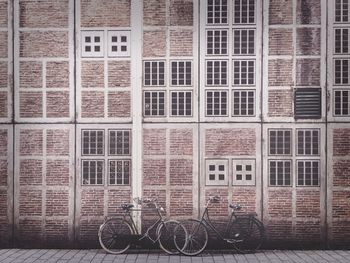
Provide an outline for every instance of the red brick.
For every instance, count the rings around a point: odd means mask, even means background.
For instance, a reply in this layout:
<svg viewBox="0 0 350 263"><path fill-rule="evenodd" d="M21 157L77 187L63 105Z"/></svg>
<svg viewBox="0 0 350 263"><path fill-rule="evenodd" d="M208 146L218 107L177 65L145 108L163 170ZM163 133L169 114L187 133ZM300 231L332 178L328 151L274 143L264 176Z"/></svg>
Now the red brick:
<svg viewBox="0 0 350 263"><path fill-rule="evenodd" d="M190 129L171 129L170 132L170 154L175 155L192 155L193 153L193 131Z"/></svg>
<svg viewBox="0 0 350 263"><path fill-rule="evenodd" d="M170 162L170 185L175 186L179 186L192 185L193 171L193 162L192 160L182 159L171 159Z"/></svg>
<svg viewBox="0 0 350 263"><path fill-rule="evenodd" d="M46 219L45 224L45 234L47 243L57 245L57 243L61 244L61 242L66 242L69 240L68 237L69 233L68 232L68 220L64 219L51 219L53 220Z"/></svg>
<svg viewBox="0 0 350 263"><path fill-rule="evenodd" d="M0 118L7 118L8 116L8 92L6 91L4 92L0 91Z"/></svg>
<svg viewBox="0 0 350 263"><path fill-rule="evenodd" d="M50 156L69 156L70 152L69 151L69 145L70 141L69 130L57 129L48 129L47 132L47 141L46 145L47 149L47 155Z"/></svg>
<svg viewBox="0 0 350 263"><path fill-rule="evenodd" d="M255 130L251 128L238 128L228 129L207 129L205 132L205 153L207 157L215 157L229 155L255 155L256 143L256 137Z"/></svg>
<svg viewBox="0 0 350 263"><path fill-rule="evenodd" d="M333 186L340 186L349 187L350 185L350 160L334 160L333 163Z"/></svg>
<svg viewBox="0 0 350 263"><path fill-rule="evenodd" d="M320 192L318 191L304 190L297 190L296 195L296 213L297 217L306 218L320 218Z"/></svg>
<svg viewBox="0 0 350 263"><path fill-rule="evenodd" d="M53 92L47 92L46 97L46 109L47 113L46 114L48 118L65 118L69 117L69 91L57 91Z"/></svg>
<svg viewBox="0 0 350 263"><path fill-rule="evenodd" d="M336 156L346 156L350 155L350 128L338 128L333 130L333 155Z"/></svg>
<svg viewBox="0 0 350 263"><path fill-rule="evenodd" d="M102 190L84 189L83 191L82 189L81 202L81 216L103 216L104 214L104 191Z"/></svg>
<svg viewBox="0 0 350 263"><path fill-rule="evenodd" d="M270 28L269 31L269 55L292 55L294 50L293 49L293 30L291 29L277 28Z"/></svg>
<svg viewBox="0 0 350 263"><path fill-rule="evenodd" d="M20 61L20 87L23 88L42 88L43 84L42 69L42 62L30 61Z"/></svg>
<svg viewBox="0 0 350 263"><path fill-rule="evenodd" d="M226 218L229 214L229 210L228 203L229 205L228 198L228 190L226 189L221 189L217 188L219 189L207 189L205 192L205 202L207 202L211 196L219 196L220 198L220 202L218 203L210 203L208 207L209 211L210 214L212 218L218 217L222 217Z"/></svg>
<svg viewBox="0 0 350 263"><path fill-rule="evenodd" d="M296 64L296 85L303 86L319 86L320 84L320 59L297 59Z"/></svg>
<svg viewBox="0 0 350 263"><path fill-rule="evenodd" d="M68 27L69 4L69 0L47 0L43 1L23 0L19 0L20 18L20 27L36 28L59 27Z"/></svg>
<svg viewBox="0 0 350 263"><path fill-rule="evenodd" d="M21 189L20 191L19 204L19 215L22 216L41 216L42 214L42 191L40 190L33 190Z"/></svg>
<svg viewBox="0 0 350 263"><path fill-rule="evenodd" d="M8 130L6 129L0 129L0 156L5 156L5 158L8 154Z"/></svg>
<svg viewBox="0 0 350 263"><path fill-rule="evenodd" d="M293 85L293 78L292 74L293 70L293 61L288 59L270 59L268 62L268 82L269 86L289 86Z"/></svg>
<svg viewBox="0 0 350 263"><path fill-rule="evenodd" d="M68 88L70 87L69 82L69 62L67 61L57 61L53 62L47 62L46 67L46 87L49 88Z"/></svg>
<svg viewBox="0 0 350 263"><path fill-rule="evenodd" d="M350 216L350 208L349 204L350 200L350 191L342 190L333 190L332 210L332 213L333 219L339 218L344 220L349 218Z"/></svg>
<svg viewBox="0 0 350 263"><path fill-rule="evenodd" d="M296 20L297 24L321 24L321 5L320 0L297 0Z"/></svg>
<svg viewBox="0 0 350 263"><path fill-rule="evenodd" d="M69 205L69 194L67 191L61 190L47 190L46 193L46 216L68 216L69 210L68 211Z"/></svg>
<svg viewBox="0 0 350 263"><path fill-rule="evenodd" d="M164 57L166 54L166 31L161 30L163 31L158 30L160 31L144 31L143 36L143 56L146 57Z"/></svg>
<svg viewBox="0 0 350 263"><path fill-rule="evenodd" d="M181 216L186 216L191 217L193 214L193 202L192 189L186 190L188 189L174 189L170 191L170 214L172 217Z"/></svg>
<svg viewBox="0 0 350 263"><path fill-rule="evenodd" d="M131 0L119 0L118 1L112 0L106 0L102 1L98 0L81 0L81 17L81 27L126 27L130 26Z"/></svg>
<svg viewBox="0 0 350 263"><path fill-rule="evenodd" d="M27 241L33 241L36 242L31 245L36 244L38 245L42 239L42 220L30 219L21 219L20 218L18 228L19 226L19 232L20 238L21 236L20 242ZM31 246L27 243L28 244L22 243L28 247Z"/></svg>
<svg viewBox="0 0 350 263"><path fill-rule="evenodd" d="M109 88L114 87L130 87L131 84L130 79L131 78L130 71L130 61L109 61L108 64L108 86Z"/></svg>
<svg viewBox="0 0 350 263"><path fill-rule="evenodd" d="M293 91L291 90L269 90L268 93L268 116L271 117L292 117L293 115Z"/></svg>
<svg viewBox="0 0 350 263"><path fill-rule="evenodd" d="M0 44L0 58L7 58L9 57L8 50L8 33L6 31L2 31L1 33L0 31L0 39L2 39L1 43Z"/></svg>
<svg viewBox="0 0 350 263"><path fill-rule="evenodd" d="M157 201L158 205L162 207L166 210L167 210L166 201L166 190L158 189L160 190L148 189L143 189L143 193L142 197L145 198L157 198ZM142 217L152 217L152 220L154 220L154 218L157 214L157 212L155 211L143 211L142 213ZM164 213L163 213L164 215L166 214Z"/></svg>
<svg viewBox="0 0 350 263"><path fill-rule="evenodd" d="M299 55L320 55L321 33L321 32L320 28L297 28L296 31L296 54Z"/></svg>
<svg viewBox="0 0 350 263"><path fill-rule="evenodd" d="M20 117L23 118L38 118L43 117L43 96L42 92L19 92L20 102Z"/></svg>
<svg viewBox="0 0 350 263"><path fill-rule="evenodd" d="M102 61L82 61L81 68L81 83L82 87L104 88L104 62Z"/></svg>
<svg viewBox="0 0 350 263"><path fill-rule="evenodd" d="M20 176L19 180L21 186L32 185L42 185L43 179L43 167L42 160L28 159L24 159L26 160L20 160Z"/></svg>
<svg viewBox="0 0 350 263"><path fill-rule="evenodd" d="M20 132L20 155L25 156L43 155L43 130L39 129L21 129Z"/></svg>
<svg viewBox="0 0 350 263"><path fill-rule="evenodd" d="M0 62L0 87L3 88L7 88L9 86L8 73L8 63L6 62Z"/></svg>
<svg viewBox="0 0 350 263"><path fill-rule="evenodd" d="M103 92L91 91L83 91L82 93L82 97L81 116L84 118L93 118L104 117L104 94Z"/></svg>
<svg viewBox="0 0 350 263"><path fill-rule="evenodd" d="M113 118L120 117L130 117L131 115L131 95L129 91L119 91L117 92L109 92L108 95L108 117L115 117Z"/></svg>
<svg viewBox="0 0 350 263"><path fill-rule="evenodd" d="M193 54L193 34L192 30L180 29L176 29L178 30L170 30L170 56L192 56Z"/></svg>
<svg viewBox="0 0 350 263"><path fill-rule="evenodd" d="M277 24L292 24L293 22L293 1L291 0L270 0L269 3L269 23L270 25Z"/></svg>
<svg viewBox="0 0 350 263"><path fill-rule="evenodd" d="M0 3L0 27L7 27L8 25L8 0L1 0Z"/></svg>
<svg viewBox="0 0 350 263"><path fill-rule="evenodd" d="M292 193L291 189L287 189L279 190L269 190L268 193L268 214L271 218L276 217L283 217L285 218L292 217Z"/></svg>
<svg viewBox="0 0 350 263"><path fill-rule="evenodd" d="M255 212L256 210L256 191L255 186L253 187L245 187L239 188L235 187L233 190L232 203L235 204L240 204L242 207L242 211L247 212Z"/></svg>
<svg viewBox="0 0 350 263"><path fill-rule="evenodd" d="M143 21L144 25L149 26L165 26L166 24L166 1L162 0L163 1L155 0L144 0L143 3Z"/></svg>
<svg viewBox="0 0 350 263"><path fill-rule="evenodd" d="M8 167L7 160L0 160L0 186L7 186L8 171Z"/></svg>
<svg viewBox="0 0 350 263"><path fill-rule="evenodd" d="M78 239L80 242L89 241L93 241L95 245L98 245L98 236L97 234L100 226L103 222L103 220L89 219L82 219L80 222L79 235Z"/></svg>
<svg viewBox="0 0 350 263"><path fill-rule="evenodd" d="M295 236L296 240L301 241L309 242L313 242L322 241L321 232L321 223L319 222L314 222L310 221L312 222L298 222L296 223Z"/></svg>
<svg viewBox="0 0 350 263"><path fill-rule="evenodd" d="M335 242L336 244L341 245L339 244L347 245L349 244L350 238L350 221L346 220L342 220L344 221L334 221L332 222L331 235L331 240Z"/></svg>
<svg viewBox="0 0 350 263"><path fill-rule="evenodd" d="M192 26L193 24L193 1L191 0L170 0L170 25L173 26Z"/></svg>
<svg viewBox="0 0 350 263"><path fill-rule="evenodd" d="M145 159L143 162L143 179L142 184L146 186L146 185L150 186L157 185L165 185L166 183L166 160L164 159L158 159L154 160L150 159Z"/></svg>
<svg viewBox="0 0 350 263"><path fill-rule="evenodd" d="M272 220L268 222L265 226L268 240L273 241L287 241L293 239L293 229L292 222L290 221L282 220L276 221L278 220Z"/></svg>
<svg viewBox="0 0 350 263"><path fill-rule="evenodd" d="M0 189L0 217L7 217L7 202L8 198L7 194L7 190L4 190Z"/></svg>
<svg viewBox="0 0 350 263"><path fill-rule="evenodd" d="M143 132L143 154L146 155L165 155L166 151L166 129L144 129Z"/></svg>
<svg viewBox="0 0 350 263"><path fill-rule="evenodd" d="M131 203L131 193L130 189L126 190L119 190L112 189L108 190L108 215L120 215L124 212L123 211L121 208L121 204L127 203Z"/></svg>
<svg viewBox="0 0 350 263"><path fill-rule="evenodd" d="M69 184L69 175L70 177L69 170L69 161L67 160L47 160L46 167L46 184L52 186L68 186Z"/></svg>

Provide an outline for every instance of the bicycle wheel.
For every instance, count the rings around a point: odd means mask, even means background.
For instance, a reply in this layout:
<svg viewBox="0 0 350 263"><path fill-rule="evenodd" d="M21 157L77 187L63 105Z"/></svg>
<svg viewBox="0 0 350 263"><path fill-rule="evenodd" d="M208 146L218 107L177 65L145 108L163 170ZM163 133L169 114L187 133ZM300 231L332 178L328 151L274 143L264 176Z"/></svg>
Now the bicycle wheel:
<svg viewBox="0 0 350 263"><path fill-rule="evenodd" d="M234 242L232 242L236 250L241 253L250 253L255 251L260 248L264 240L265 231L263 226L260 221L253 217L241 217L243 218L238 218L233 222L230 230L229 237Z"/></svg>
<svg viewBox="0 0 350 263"><path fill-rule="evenodd" d="M185 227L181 225L178 221L172 220L168 220L158 226L157 233L157 235L159 243L160 248L170 255L174 254L178 254L179 252L176 247L174 239L175 232L175 230L178 235L180 234L185 236L186 238L186 231Z"/></svg>
<svg viewBox="0 0 350 263"><path fill-rule="evenodd" d="M120 218L111 218L101 225L98 235L100 244L103 249L109 253L114 254L120 254L126 251L130 247L131 243L130 237L134 234L132 229L130 225L124 220Z"/></svg>
<svg viewBox="0 0 350 263"><path fill-rule="evenodd" d="M205 225L198 220L193 219L189 219L180 223L187 229L187 239L185 236L185 241L183 236L179 235L179 237L175 232L175 244L177 249L183 254L189 256L194 256L199 254L206 248L208 241L208 233Z"/></svg>

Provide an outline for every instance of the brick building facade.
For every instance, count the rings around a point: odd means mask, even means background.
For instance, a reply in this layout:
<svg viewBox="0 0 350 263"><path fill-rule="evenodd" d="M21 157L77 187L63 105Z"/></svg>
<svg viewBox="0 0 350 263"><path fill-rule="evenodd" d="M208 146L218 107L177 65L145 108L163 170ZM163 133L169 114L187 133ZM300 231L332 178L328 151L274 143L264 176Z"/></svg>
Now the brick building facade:
<svg viewBox="0 0 350 263"><path fill-rule="evenodd" d="M131 201L133 197L156 195L170 217L179 219L198 216L209 195L221 195L223 202L210 208L219 220L229 213L228 202L240 202L247 211L256 211L265 224L269 243L278 244L285 242L336 246L350 242L350 8L347 0L46 0L0 0L0 246L83 246L96 244L98 227L106 215L116 214L121 203Z"/></svg>

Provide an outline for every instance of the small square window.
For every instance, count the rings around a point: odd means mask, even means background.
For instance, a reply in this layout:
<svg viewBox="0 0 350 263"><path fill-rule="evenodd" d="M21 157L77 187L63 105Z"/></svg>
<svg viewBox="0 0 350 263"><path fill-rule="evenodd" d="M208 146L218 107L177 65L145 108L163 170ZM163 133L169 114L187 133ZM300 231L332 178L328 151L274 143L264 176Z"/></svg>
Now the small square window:
<svg viewBox="0 0 350 263"><path fill-rule="evenodd" d="M252 180L252 175L250 174L246 174L246 180L248 181Z"/></svg>
<svg viewBox="0 0 350 263"><path fill-rule="evenodd" d="M206 184L209 185L227 185L228 181L227 175L228 173L227 164L228 166L228 160L206 160Z"/></svg>
<svg viewBox="0 0 350 263"><path fill-rule="evenodd" d="M233 185L243 185L241 186L248 185L255 185L255 160L243 159L234 159L233 162Z"/></svg>
<svg viewBox="0 0 350 263"><path fill-rule="evenodd" d="M130 56L130 42L131 44L130 37L130 31L115 31L110 30L109 32L108 30L108 56L111 57L126 57Z"/></svg>
<svg viewBox="0 0 350 263"><path fill-rule="evenodd" d="M94 39L95 44L96 43L100 42L100 37L99 36L95 36Z"/></svg>
<svg viewBox="0 0 350 263"><path fill-rule="evenodd" d="M127 42L127 37L126 36L122 36L121 38L121 42Z"/></svg>
<svg viewBox="0 0 350 263"><path fill-rule="evenodd" d="M221 181L225 180L225 175L223 174L219 174L219 180Z"/></svg>
<svg viewBox="0 0 350 263"><path fill-rule="evenodd" d="M215 181L215 174L209 174L209 180L213 181L214 179Z"/></svg>
<svg viewBox="0 0 350 263"><path fill-rule="evenodd" d="M87 43L91 43L91 38L92 37L88 36L86 37L85 38L85 42Z"/></svg>
<svg viewBox="0 0 350 263"><path fill-rule="evenodd" d="M236 171L242 171L242 165L236 165Z"/></svg>
<svg viewBox="0 0 350 263"><path fill-rule="evenodd" d="M81 47L82 57L102 57L104 56L103 47L103 41L104 32L102 31L81 31Z"/></svg>
<svg viewBox="0 0 350 263"><path fill-rule="evenodd" d="M116 36L112 36L112 42L118 42L118 37Z"/></svg>
<svg viewBox="0 0 350 263"><path fill-rule="evenodd" d="M100 52L100 46L95 46L94 49L95 52Z"/></svg>
<svg viewBox="0 0 350 263"><path fill-rule="evenodd" d="M242 174L236 174L236 180L242 180Z"/></svg>
<svg viewBox="0 0 350 263"><path fill-rule="evenodd" d="M250 165L246 165L246 171L252 171L252 166Z"/></svg>
<svg viewBox="0 0 350 263"><path fill-rule="evenodd" d="M118 46L112 46L112 50L113 52L117 52L118 50Z"/></svg>

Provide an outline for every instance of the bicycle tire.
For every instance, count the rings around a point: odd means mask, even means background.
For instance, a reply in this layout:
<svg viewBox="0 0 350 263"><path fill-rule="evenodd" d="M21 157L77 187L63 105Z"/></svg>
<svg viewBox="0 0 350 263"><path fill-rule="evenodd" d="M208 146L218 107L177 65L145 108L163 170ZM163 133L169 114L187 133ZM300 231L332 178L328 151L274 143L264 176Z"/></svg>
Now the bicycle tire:
<svg viewBox="0 0 350 263"><path fill-rule="evenodd" d="M208 243L208 232L206 227L201 221L194 219L188 219L190 220L181 221L181 224L186 228L187 232L186 240L184 241L182 236L177 236L177 232L174 239L176 247L181 253L187 256L195 256L201 253L206 247Z"/></svg>
<svg viewBox="0 0 350 263"><path fill-rule="evenodd" d="M131 244L130 236L134 234L133 230L129 223L124 220L120 218L111 218L104 222L100 227L98 234L101 247L107 252L113 254L120 254L128 250Z"/></svg>
<svg viewBox="0 0 350 263"><path fill-rule="evenodd" d="M179 254L180 253L178 249L176 247L174 239L175 231L179 234L181 233L186 236L187 234L185 227L181 225L178 221L174 220L169 220L159 224L159 225L157 229L157 236L160 248L168 254L171 255Z"/></svg>
<svg viewBox="0 0 350 263"><path fill-rule="evenodd" d="M233 222L229 234L229 238L234 241L232 242L236 250L241 253L252 253L259 249L263 243L265 238L265 231L262 223L257 219L253 217L241 217L243 218L238 218Z"/></svg>

